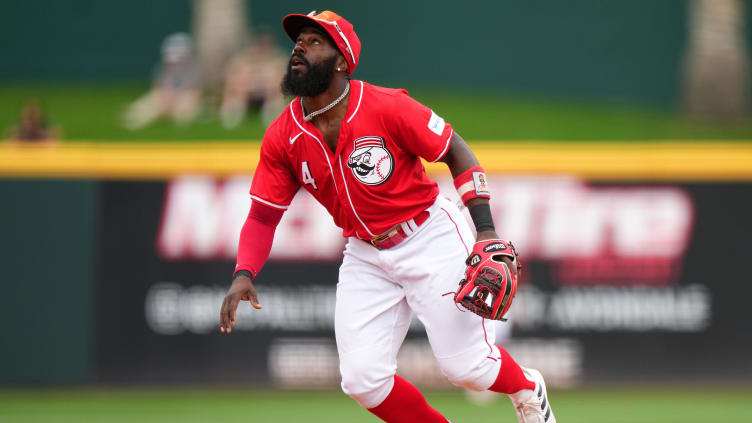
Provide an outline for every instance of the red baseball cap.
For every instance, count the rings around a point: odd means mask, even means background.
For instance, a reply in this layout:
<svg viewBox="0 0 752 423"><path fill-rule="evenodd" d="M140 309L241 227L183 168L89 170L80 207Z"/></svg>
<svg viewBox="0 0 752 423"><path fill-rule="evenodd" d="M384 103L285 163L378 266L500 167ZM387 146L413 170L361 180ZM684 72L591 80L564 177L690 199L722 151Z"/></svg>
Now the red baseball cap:
<svg viewBox="0 0 752 423"><path fill-rule="evenodd" d="M328 10L317 14L314 10L307 15L299 14L289 14L283 18L282 23L283 28L289 37L295 42L302 28L306 26L314 26L322 28L334 41L336 46L343 56L348 64L348 68L347 72L350 74L354 71L358 63L359 56L361 49L361 43L355 32L352 24L334 12Z"/></svg>

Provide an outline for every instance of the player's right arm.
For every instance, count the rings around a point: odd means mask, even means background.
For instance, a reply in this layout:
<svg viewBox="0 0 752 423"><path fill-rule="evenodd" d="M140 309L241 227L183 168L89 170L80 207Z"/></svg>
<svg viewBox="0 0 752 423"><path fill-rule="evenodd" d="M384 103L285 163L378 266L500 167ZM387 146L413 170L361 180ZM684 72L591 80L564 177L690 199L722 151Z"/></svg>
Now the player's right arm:
<svg viewBox="0 0 752 423"><path fill-rule="evenodd" d="M271 248L276 227L282 216L283 210L273 208L257 201L253 201L249 214L241 230L238 251L238 255L236 267L233 277L232 284L223 301L220 314L220 331L224 333L231 333L232 327L237 324L236 313L240 301L249 301L255 309L261 309L256 291L252 281L263 266L269 255Z"/></svg>
<svg viewBox="0 0 752 423"><path fill-rule="evenodd" d="M223 301L220 313L220 332L230 333L237 322L236 313L240 301L249 301L255 309L261 309L253 280L261 269L269 256L276 227L299 187L299 182L287 164L285 153L280 148L280 144L275 142L274 136L269 134L274 132L270 126L262 144L259 164L254 175L251 190L252 205L248 217L241 230L236 268L233 277L232 284Z"/></svg>

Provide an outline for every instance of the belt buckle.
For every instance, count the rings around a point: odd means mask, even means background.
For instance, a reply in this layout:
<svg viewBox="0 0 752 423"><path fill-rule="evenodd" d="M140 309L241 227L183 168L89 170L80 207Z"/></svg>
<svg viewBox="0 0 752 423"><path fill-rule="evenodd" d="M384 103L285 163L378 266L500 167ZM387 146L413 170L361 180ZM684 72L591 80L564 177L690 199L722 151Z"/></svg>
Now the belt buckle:
<svg viewBox="0 0 752 423"><path fill-rule="evenodd" d="M394 235L395 231L392 229L383 234L374 237L369 240L369 241L375 248L380 249L382 249L376 244Z"/></svg>
<svg viewBox="0 0 752 423"><path fill-rule="evenodd" d="M368 240L371 244L372 245L380 250L379 245L378 247L377 243L389 238L389 233L385 233L374 237L369 240Z"/></svg>

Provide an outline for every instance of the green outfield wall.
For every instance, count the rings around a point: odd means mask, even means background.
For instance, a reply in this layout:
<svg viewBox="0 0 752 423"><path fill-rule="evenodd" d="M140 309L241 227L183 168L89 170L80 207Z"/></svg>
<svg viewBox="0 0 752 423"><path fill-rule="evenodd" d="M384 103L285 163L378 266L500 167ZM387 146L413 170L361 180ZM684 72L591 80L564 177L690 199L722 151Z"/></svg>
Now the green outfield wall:
<svg viewBox="0 0 752 423"><path fill-rule="evenodd" d="M491 86L510 92L541 93L557 96L597 97L670 106L676 102L684 46L687 38L688 0L602 2L597 0L579 0L564 2L481 1L460 3L448 1L408 2L389 0L376 3L334 0L325 4L354 22L364 47L356 77L384 84L419 84L484 87ZM161 40L171 32L191 30L191 2L186 0L110 2L38 0L31 2L7 2L0 9L0 79L144 79L150 76L158 59ZM296 0L285 2L251 1L248 8L249 20L254 27L270 30L277 35L280 46L287 50L292 45L282 36L280 17L289 12L307 12L317 4Z"/></svg>
<svg viewBox="0 0 752 423"><path fill-rule="evenodd" d="M0 331L2 339L0 351L0 384L53 383L77 383L89 381L94 347L92 340L92 278L95 271L98 253L94 247L97 224L97 191L95 181L35 180L16 180L0 179L0 298Z"/></svg>

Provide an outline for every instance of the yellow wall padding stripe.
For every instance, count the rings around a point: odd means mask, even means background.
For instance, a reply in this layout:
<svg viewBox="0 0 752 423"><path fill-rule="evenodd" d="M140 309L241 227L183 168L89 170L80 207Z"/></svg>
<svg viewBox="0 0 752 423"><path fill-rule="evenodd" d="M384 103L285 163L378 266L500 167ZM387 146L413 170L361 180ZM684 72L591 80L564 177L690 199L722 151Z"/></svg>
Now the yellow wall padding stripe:
<svg viewBox="0 0 752 423"><path fill-rule="evenodd" d="M752 181L752 142L671 142L474 142L471 146L482 165L490 173L557 174L575 175L589 180L672 181ZM105 143L65 142L48 146L13 144L0 145L0 177L31 178L162 179L185 173L206 173L218 176L252 172L257 165L260 144L256 142L235 142ZM447 171L444 163L426 164L430 173L443 173Z"/></svg>

